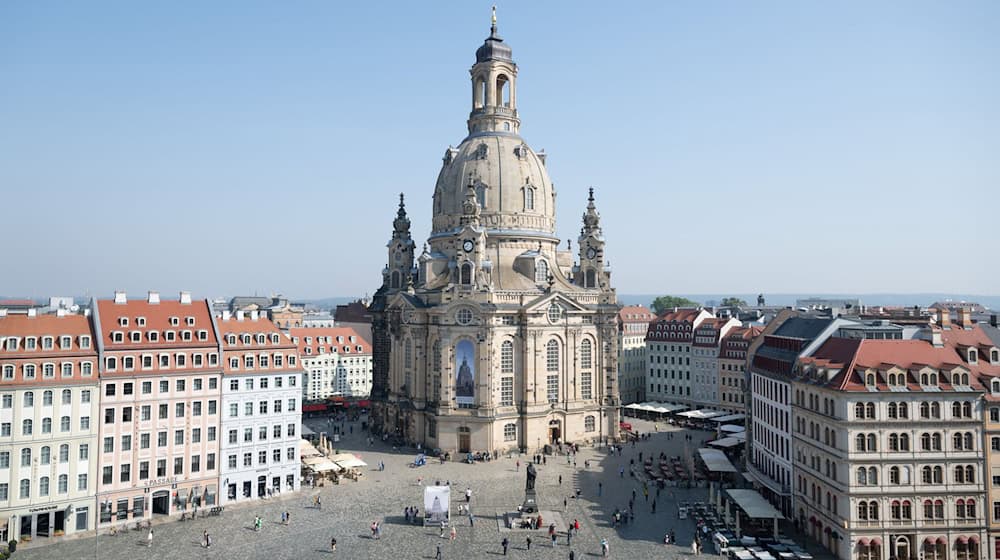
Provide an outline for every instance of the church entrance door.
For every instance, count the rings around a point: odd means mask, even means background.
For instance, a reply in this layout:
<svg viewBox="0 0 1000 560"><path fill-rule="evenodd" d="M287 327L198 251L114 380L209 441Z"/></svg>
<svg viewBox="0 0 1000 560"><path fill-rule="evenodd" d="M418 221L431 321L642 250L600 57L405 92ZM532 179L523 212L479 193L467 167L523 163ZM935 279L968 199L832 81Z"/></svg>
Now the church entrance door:
<svg viewBox="0 0 1000 560"><path fill-rule="evenodd" d="M469 427L458 427L458 444L460 453L471 453L471 433Z"/></svg>
<svg viewBox="0 0 1000 560"><path fill-rule="evenodd" d="M561 422L558 420L551 420L549 423L549 443L553 445L558 445L561 440Z"/></svg>

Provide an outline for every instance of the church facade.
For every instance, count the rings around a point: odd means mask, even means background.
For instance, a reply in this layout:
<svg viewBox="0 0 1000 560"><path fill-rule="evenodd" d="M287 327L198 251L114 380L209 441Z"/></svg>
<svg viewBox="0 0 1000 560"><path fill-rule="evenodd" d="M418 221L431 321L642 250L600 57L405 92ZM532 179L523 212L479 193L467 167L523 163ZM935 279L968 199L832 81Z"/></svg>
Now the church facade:
<svg viewBox="0 0 1000 560"><path fill-rule="evenodd" d="M455 453L517 449L535 450L547 445L604 440L618 436L617 334L618 306L605 257L605 242L591 188L575 253L561 249L555 230L555 190L545 168L545 154L533 151L519 135L520 121L517 110L517 70L510 47L497 35L495 17L490 35L476 53L476 63L471 67L472 108L468 121L468 136L455 148L446 149L434 192L432 232L418 256L401 194L381 286L373 299L373 423L376 429L407 442Z"/></svg>

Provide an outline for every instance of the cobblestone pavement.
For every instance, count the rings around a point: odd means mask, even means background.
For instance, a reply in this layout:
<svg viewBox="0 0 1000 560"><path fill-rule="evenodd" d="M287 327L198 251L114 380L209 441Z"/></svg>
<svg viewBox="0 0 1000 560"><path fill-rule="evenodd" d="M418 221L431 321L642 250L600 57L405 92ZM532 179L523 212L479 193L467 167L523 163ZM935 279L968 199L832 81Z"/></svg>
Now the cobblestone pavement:
<svg viewBox="0 0 1000 560"><path fill-rule="evenodd" d="M625 448L621 457L608 455L605 449L582 449L577 458L577 469L562 456L547 457L547 464L538 466L537 492L541 509L558 511L567 522L579 519L582 528L569 547L563 534L553 548L545 532L499 531L499 514L514 510L523 498L526 456L520 457L520 472L515 472L515 457L477 464L430 462L421 468L408 468L416 452L396 452L378 442L370 448L355 423L354 432L339 443L338 451L357 452L370 466L362 480L316 489L304 489L296 495L229 506L220 517L154 524L153 547L146 549L145 534L131 530L128 534L71 539L53 544L34 543L18 550L17 557L23 560L62 558L264 559L336 558L357 559L434 559L436 545L441 543L443 560L500 557L502 537L509 536L511 558L565 559L573 549L578 559L600 557L600 538L608 538L611 558L673 558L689 555L694 528L690 520L677 520L677 501L707 501L707 489L668 489L661 492L654 515L643 497L641 481L628 476L629 459L664 451L669 455L693 454L696 444L686 448L681 433L693 433L697 442L708 437L708 432L683 431L661 424L651 439ZM457 528L457 540L439 539L438 529L404 524L403 507L422 506L422 491L416 479L421 476L425 484L438 480L452 482L454 504L463 502L465 488L472 488L473 527L467 518L452 517ZM627 507L633 489L637 492L635 523L614 529L609 522L612 510ZM369 538L371 521L383 520L383 537L376 541ZM662 537L673 528L680 546L663 546ZM201 548L201 535L207 529L214 539L211 549ZM265 524L259 533L252 530L254 516L261 515ZM650 423L632 420L636 429L645 432L654 429ZM280 524L281 511L291 512L289 527ZM322 495L322 510L311 507L316 494ZM331 537L338 538L336 555L328 550ZM373 469L380 459L387 465L383 473ZM524 549L527 534L534 540L530 552ZM570 497L577 486L583 491L580 500ZM326 427L314 420L308 422L315 429ZM590 469L584 469L584 460L590 460ZM598 482L604 487L598 497Z"/></svg>

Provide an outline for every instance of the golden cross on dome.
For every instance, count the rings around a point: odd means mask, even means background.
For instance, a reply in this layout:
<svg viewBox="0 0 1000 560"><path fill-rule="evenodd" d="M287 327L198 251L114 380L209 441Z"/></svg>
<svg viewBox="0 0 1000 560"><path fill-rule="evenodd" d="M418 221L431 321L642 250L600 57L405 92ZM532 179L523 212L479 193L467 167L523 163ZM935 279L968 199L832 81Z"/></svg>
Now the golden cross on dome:
<svg viewBox="0 0 1000 560"><path fill-rule="evenodd" d="M496 13L496 7L494 4L492 7L492 13L491 24L495 26L497 22Z"/></svg>

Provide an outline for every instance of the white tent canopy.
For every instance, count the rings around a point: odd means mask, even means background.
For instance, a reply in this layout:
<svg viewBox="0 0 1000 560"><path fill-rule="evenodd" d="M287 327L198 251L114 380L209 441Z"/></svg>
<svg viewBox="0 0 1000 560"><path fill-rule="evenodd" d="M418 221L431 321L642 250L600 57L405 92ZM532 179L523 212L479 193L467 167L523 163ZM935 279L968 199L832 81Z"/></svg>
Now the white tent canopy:
<svg viewBox="0 0 1000 560"><path fill-rule="evenodd" d="M322 456L322 452L321 454L312 443L306 440L300 440L300 457L302 458L315 457Z"/></svg>
<svg viewBox="0 0 1000 560"><path fill-rule="evenodd" d="M745 432L745 427L731 424L723 425L718 428L724 432L734 433L741 432Z"/></svg>
<svg viewBox="0 0 1000 560"><path fill-rule="evenodd" d="M700 448L698 452L710 472L714 472L735 473L737 470L725 455L724 453L716 449Z"/></svg>
<svg viewBox="0 0 1000 560"><path fill-rule="evenodd" d="M342 453L330 457L330 460L336 463L341 467L346 469L367 466L367 463L358 458L354 455L349 453Z"/></svg>
<svg viewBox="0 0 1000 560"><path fill-rule="evenodd" d="M733 422L743 420L746 418L745 414L731 414L729 415L721 416L717 416L711 419L714 422L724 423L727 422Z"/></svg>
<svg viewBox="0 0 1000 560"><path fill-rule="evenodd" d="M314 435L317 433L316 432L304 424L302 424L300 430L301 435L308 436Z"/></svg>
<svg viewBox="0 0 1000 560"><path fill-rule="evenodd" d="M728 495L743 511L750 519L785 519L783 515L768 502L755 490L739 489L727 489L725 491Z"/></svg>
<svg viewBox="0 0 1000 560"><path fill-rule="evenodd" d="M704 409L700 409L680 413L679 416L695 419L707 419L717 417L726 413L719 411L715 411Z"/></svg>
<svg viewBox="0 0 1000 560"><path fill-rule="evenodd" d="M714 441L708 442L708 446L709 445L716 447L725 448L730 448L745 442L733 437L726 437Z"/></svg>

